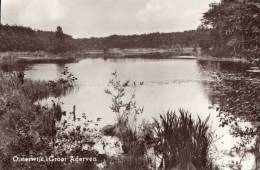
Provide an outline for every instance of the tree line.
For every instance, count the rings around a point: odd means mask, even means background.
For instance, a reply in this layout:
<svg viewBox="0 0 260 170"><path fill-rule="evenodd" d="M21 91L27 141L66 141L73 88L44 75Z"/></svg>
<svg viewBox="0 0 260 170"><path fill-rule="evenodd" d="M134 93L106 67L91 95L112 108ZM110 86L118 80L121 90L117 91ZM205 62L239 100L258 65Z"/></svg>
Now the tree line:
<svg viewBox="0 0 260 170"><path fill-rule="evenodd" d="M18 26L0 25L0 51L36 51L41 50L53 52L64 52L72 50L97 49L120 48L160 48L193 47L203 43L204 40L208 35L207 31L203 30L193 30L181 32L163 33L155 33L136 35L114 35L106 37L97 38L93 38L73 39L73 37L63 33L62 28L58 26L56 32L34 30L27 27Z"/></svg>
<svg viewBox="0 0 260 170"><path fill-rule="evenodd" d="M77 38L76 43L79 49L96 49L119 48L165 48L188 47L194 47L204 43L204 38L208 36L208 32L204 30L190 30L188 31L181 32L163 33L158 33L160 32L146 34L136 35L112 35L107 37L99 38L90 38L78 39Z"/></svg>

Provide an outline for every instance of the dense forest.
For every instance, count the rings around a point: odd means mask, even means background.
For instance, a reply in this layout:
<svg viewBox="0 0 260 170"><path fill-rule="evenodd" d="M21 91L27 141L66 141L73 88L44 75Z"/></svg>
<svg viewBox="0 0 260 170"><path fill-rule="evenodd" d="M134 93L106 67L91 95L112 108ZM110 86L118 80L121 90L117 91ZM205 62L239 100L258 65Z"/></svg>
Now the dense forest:
<svg viewBox="0 0 260 170"><path fill-rule="evenodd" d="M204 14L202 22L204 27L210 29L211 34L210 39L211 49L211 53L213 56L234 57L245 57L254 60L260 56L260 0L223 0L219 3L214 3L210 5L210 9Z"/></svg>
<svg viewBox="0 0 260 170"><path fill-rule="evenodd" d="M64 52L62 51L73 49L73 39L71 36L64 34L61 27L57 27L57 28L56 32L44 31L36 31L30 28L26 27L18 26L0 25L0 51L35 51L42 50L54 52Z"/></svg>

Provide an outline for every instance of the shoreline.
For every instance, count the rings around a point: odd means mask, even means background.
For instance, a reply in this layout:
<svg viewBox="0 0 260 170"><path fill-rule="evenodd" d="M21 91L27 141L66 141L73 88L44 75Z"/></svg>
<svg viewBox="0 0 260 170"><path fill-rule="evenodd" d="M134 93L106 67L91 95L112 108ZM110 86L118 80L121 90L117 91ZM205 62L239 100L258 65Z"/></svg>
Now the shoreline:
<svg viewBox="0 0 260 170"><path fill-rule="evenodd" d="M144 49L138 52L119 54L115 52L111 53L102 53L101 50L93 52L94 51L85 52L83 53L78 51L74 52L70 52L63 54L52 54L44 51L32 52L0 52L0 63L10 62L17 63L71 63L76 62L82 59L92 58L92 59L96 58L111 59L152 59L156 60L165 59L184 59L204 61L220 61L234 62L251 63L247 59L243 58L229 58L223 57L219 58L215 57L199 55L195 55L190 53L181 53L177 54L173 52L165 51L161 51L159 52L154 50L153 52L149 51L144 51Z"/></svg>

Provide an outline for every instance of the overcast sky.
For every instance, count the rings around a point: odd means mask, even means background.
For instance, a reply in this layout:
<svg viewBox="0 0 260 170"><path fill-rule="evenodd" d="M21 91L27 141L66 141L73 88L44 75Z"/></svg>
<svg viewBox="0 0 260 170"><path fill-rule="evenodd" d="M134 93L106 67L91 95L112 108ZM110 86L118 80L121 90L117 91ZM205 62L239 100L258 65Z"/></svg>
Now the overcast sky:
<svg viewBox="0 0 260 170"><path fill-rule="evenodd" d="M200 24L201 14L209 9L208 5L219 0L2 0L2 19L4 24L12 24L28 26L36 29L47 30L55 30L57 25L63 26L63 31L77 38L80 37L105 36L113 34L137 34L153 32L166 32L181 31L191 29L195 29Z"/></svg>

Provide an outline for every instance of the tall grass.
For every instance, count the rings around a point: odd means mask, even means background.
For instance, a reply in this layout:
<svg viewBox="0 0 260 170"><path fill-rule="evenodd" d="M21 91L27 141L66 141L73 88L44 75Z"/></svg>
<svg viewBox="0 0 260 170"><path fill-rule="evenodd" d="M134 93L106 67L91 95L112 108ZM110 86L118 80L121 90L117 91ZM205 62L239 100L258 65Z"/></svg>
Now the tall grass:
<svg viewBox="0 0 260 170"><path fill-rule="evenodd" d="M154 119L155 125L156 142L155 151L163 156L161 167L165 167L165 169L175 168L184 169L193 166L201 170L207 168L210 164L208 160L208 152L210 141L209 127L207 126L208 118L203 122L198 116L198 120L196 121L192 119L191 115L188 111L180 110L178 115L174 112L168 111L165 115L161 115L159 120Z"/></svg>

